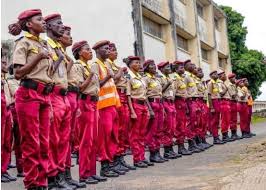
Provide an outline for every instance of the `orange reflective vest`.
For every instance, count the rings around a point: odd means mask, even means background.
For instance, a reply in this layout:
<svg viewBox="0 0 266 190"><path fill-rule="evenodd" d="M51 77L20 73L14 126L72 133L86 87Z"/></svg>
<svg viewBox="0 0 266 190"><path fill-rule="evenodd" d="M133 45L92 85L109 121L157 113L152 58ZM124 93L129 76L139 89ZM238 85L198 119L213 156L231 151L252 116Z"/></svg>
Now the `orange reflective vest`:
<svg viewBox="0 0 266 190"><path fill-rule="evenodd" d="M97 104L97 108L100 109L107 107L113 106L120 107L121 105L118 93L113 79L111 78L100 88L99 95L99 100ZM99 72L99 76L100 80L103 80L107 75L109 71L106 65L98 59L96 61L97 65L98 63Z"/></svg>

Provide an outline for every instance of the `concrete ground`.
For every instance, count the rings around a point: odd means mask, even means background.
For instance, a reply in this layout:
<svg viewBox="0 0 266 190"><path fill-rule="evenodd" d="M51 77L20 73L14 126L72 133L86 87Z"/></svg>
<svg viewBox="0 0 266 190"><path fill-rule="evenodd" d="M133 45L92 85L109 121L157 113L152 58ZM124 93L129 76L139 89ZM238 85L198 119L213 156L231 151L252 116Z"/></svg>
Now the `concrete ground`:
<svg viewBox="0 0 266 190"><path fill-rule="evenodd" d="M95 185L87 185L86 189L97 190L180 190L198 190L202 189L207 190L215 189L230 190L242 189L251 190L266 189L266 123L257 123L252 128L257 135L257 136L250 139L244 139L223 145L215 146L204 152L190 156L174 160L144 169L138 169L118 178L110 179L106 182ZM16 182L4 184L0 184L3 190L16 190L24 188L22 179L20 178ZM78 167L76 166L72 168L72 174L75 179L78 179ZM8 171L13 175L16 175L16 169L12 169ZM132 163L132 156L127 156L127 161ZM259 150L255 148L259 146L263 146Z"/></svg>

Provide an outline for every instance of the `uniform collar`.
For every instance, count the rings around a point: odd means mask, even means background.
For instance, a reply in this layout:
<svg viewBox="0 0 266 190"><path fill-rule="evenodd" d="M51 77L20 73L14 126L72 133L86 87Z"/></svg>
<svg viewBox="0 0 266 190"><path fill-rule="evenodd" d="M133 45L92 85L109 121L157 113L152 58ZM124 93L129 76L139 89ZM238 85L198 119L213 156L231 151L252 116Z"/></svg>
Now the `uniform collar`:
<svg viewBox="0 0 266 190"><path fill-rule="evenodd" d="M217 79L216 81L213 79L209 80L213 83L217 83L218 81Z"/></svg>
<svg viewBox="0 0 266 190"><path fill-rule="evenodd" d="M79 59L78 62L83 66L87 66L85 67L89 66L88 63L85 62Z"/></svg>
<svg viewBox="0 0 266 190"><path fill-rule="evenodd" d="M25 32L24 36L29 39L40 42L44 40L43 39L39 37L35 36L28 32Z"/></svg>
<svg viewBox="0 0 266 190"><path fill-rule="evenodd" d="M59 42L55 41L52 39L48 37L47 40L48 44L54 49L57 48L63 50L64 53L63 47L62 46Z"/></svg>
<svg viewBox="0 0 266 190"><path fill-rule="evenodd" d="M130 69L129 72L128 72L131 77L134 78L141 80L140 79L142 78L140 74L138 73L134 74L136 73L133 73Z"/></svg>
<svg viewBox="0 0 266 190"><path fill-rule="evenodd" d="M146 75L150 78L156 78L155 75L151 75L150 73L146 73Z"/></svg>

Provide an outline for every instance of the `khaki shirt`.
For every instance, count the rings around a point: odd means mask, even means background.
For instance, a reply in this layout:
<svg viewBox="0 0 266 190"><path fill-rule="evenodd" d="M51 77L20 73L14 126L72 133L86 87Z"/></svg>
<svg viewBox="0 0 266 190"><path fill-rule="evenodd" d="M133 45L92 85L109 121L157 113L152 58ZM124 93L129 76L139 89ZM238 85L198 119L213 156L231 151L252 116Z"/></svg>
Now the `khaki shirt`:
<svg viewBox="0 0 266 190"><path fill-rule="evenodd" d="M239 88L241 87L237 87L238 92L237 95L237 100L240 102L247 102L248 100L248 94L245 88L246 87ZM243 97L245 98L242 98Z"/></svg>
<svg viewBox="0 0 266 190"><path fill-rule="evenodd" d="M231 99L231 97L229 93L228 89L225 83L226 82L224 82L221 80L218 81L219 89L220 97L223 98L227 99ZM223 96L221 95L224 94Z"/></svg>
<svg viewBox="0 0 266 190"><path fill-rule="evenodd" d="M1 81L2 85L1 87L4 91L6 103L6 106L9 106L12 102L12 95L11 95L9 87L5 76L7 75L5 73L1 73Z"/></svg>
<svg viewBox="0 0 266 190"><path fill-rule="evenodd" d="M97 63L94 63L88 64L88 62L86 67L83 63L83 65L82 70L80 74L83 76L83 83L86 80L90 73L92 73L94 74L92 78L90 83L89 84L84 90L82 93L87 94L91 96L98 96L98 94L100 90L100 85L98 71L98 67Z"/></svg>
<svg viewBox="0 0 266 190"><path fill-rule="evenodd" d="M233 100L237 100L237 95L238 91L236 85L231 83L230 81L227 85L229 96L230 94L230 99Z"/></svg>
<svg viewBox="0 0 266 190"><path fill-rule="evenodd" d="M187 98L187 86L185 80L185 78L176 73L175 78L176 76L176 79L174 83L175 88L176 92L175 90L175 96L186 98Z"/></svg>
<svg viewBox="0 0 266 190"><path fill-rule="evenodd" d="M67 70L67 64L68 62L65 57L64 59L59 65L56 71L55 70L52 76L51 76L53 80L54 83L62 88L67 89L68 85ZM47 39L48 45L49 50L52 55L53 62L57 61L58 60L58 56L56 53L56 49L62 52L63 55L65 53L61 46L58 42L54 41L50 38Z"/></svg>
<svg viewBox="0 0 266 190"><path fill-rule="evenodd" d="M211 99L216 99L220 98L219 91L219 86L217 82L212 79L211 80L208 84L207 87L208 91L208 95L209 94L211 95Z"/></svg>
<svg viewBox="0 0 266 190"><path fill-rule="evenodd" d="M197 92L198 92L195 79L194 75L191 73L187 72L185 76L185 81L187 88L187 96L190 97L197 97Z"/></svg>
<svg viewBox="0 0 266 190"><path fill-rule="evenodd" d="M144 78L146 80L147 86L147 97L150 98L162 98L162 86L160 82L160 79L158 77L154 76L151 76L148 72Z"/></svg>
<svg viewBox="0 0 266 190"><path fill-rule="evenodd" d="M126 89L127 85L127 83L128 79L126 77L124 73L123 73L121 77L119 79L115 80L115 84L117 88L121 88ZM118 72L120 68L119 66L118 66L113 62L109 59L108 58L106 63L110 66L107 67L111 68L111 69L113 72L115 76Z"/></svg>
<svg viewBox="0 0 266 190"><path fill-rule="evenodd" d="M32 60L36 58L37 54L39 53L39 49L45 49L45 41L40 39L36 39L36 37L26 33L25 37L24 37L18 41L17 40L13 54L13 63L19 65L25 65L31 62L32 62ZM50 67L50 65L52 61L51 59L41 59L37 65L27 74L22 78L25 79L30 79L41 82L46 83L51 83L52 81L51 77L48 76L48 71Z"/></svg>
<svg viewBox="0 0 266 190"><path fill-rule="evenodd" d="M74 86L78 87L81 82L83 79L83 67L82 65L78 63L74 63L69 72L68 73L67 77L68 79L68 85L73 86Z"/></svg>
<svg viewBox="0 0 266 190"><path fill-rule="evenodd" d="M129 73L131 77L129 81L128 79L127 86L127 95L134 99L145 100L147 99L147 84L143 77L138 74L136 75L132 72L130 71Z"/></svg>
<svg viewBox="0 0 266 190"><path fill-rule="evenodd" d="M170 84L164 92L163 91L162 97L168 99L174 100L175 98L175 87L174 80L169 77L168 77L164 75L160 78L160 79L162 87L162 88L170 82Z"/></svg>
<svg viewBox="0 0 266 190"><path fill-rule="evenodd" d="M198 97L204 98L206 94L206 87L204 83L201 79L198 78L198 80L196 84L198 90L198 94L197 92Z"/></svg>
<svg viewBox="0 0 266 190"><path fill-rule="evenodd" d="M11 103L14 103L15 101L15 94L18 88L19 88L20 82L19 80L16 80L14 76L11 76L7 78L7 81L11 97Z"/></svg>

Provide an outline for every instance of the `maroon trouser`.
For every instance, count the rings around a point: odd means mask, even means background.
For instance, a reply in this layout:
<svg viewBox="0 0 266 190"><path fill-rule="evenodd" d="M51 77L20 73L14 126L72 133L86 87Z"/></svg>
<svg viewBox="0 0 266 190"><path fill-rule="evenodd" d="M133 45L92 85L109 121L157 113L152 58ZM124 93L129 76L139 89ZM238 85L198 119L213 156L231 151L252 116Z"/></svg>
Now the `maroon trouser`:
<svg viewBox="0 0 266 190"><path fill-rule="evenodd" d="M23 164L23 170L25 174L24 183L26 188L37 186L47 186L47 180L48 162L49 158L48 154L49 150L49 141L50 119L50 113L51 109L50 100L50 96L42 94L44 88L43 84L39 83L37 91L23 87L19 87L16 93L16 99L15 101L16 111L18 114L18 121L21 137L21 144Z"/></svg>
<svg viewBox="0 0 266 190"><path fill-rule="evenodd" d="M176 98L175 102L176 116L176 125L174 133L174 135L178 144L183 144L186 136L189 136L190 133L188 131L190 130L187 130L186 125L187 120L186 116L186 112L187 108L186 99L184 98Z"/></svg>
<svg viewBox="0 0 266 190"><path fill-rule="evenodd" d="M48 177L52 177L56 176L59 172L64 172L66 167L66 160L68 153L69 149L70 135L71 129L70 124L71 126L71 114L70 105L67 97L60 94L60 87L56 86L55 85L54 90L51 94L51 101L53 112L53 119L51 123L49 145L50 145L49 150L49 160Z"/></svg>
<svg viewBox="0 0 266 190"><path fill-rule="evenodd" d="M251 125L252 113L252 106L248 106L249 113L248 116L248 121L247 132L250 133L251 129L250 130Z"/></svg>
<svg viewBox="0 0 266 190"><path fill-rule="evenodd" d="M212 134L214 138L219 137L218 128L219 128L220 114L220 103L219 99L212 99L213 109L214 107L214 112L210 112L210 127L212 131Z"/></svg>
<svg viewBox="0 0 266 190"><path fill-rule="evenodd" d="M239 113L240 119L240 128L242 133L245 132L250 132L248 131L249 113L249 108L246 102L238 102L237 108Z"/></svg>
<svg viewBox="0 0 266 190"><path fill-rule="evenodd" d="M81 114L78 118L78 121L80 129L80 136L79 157L79 173L80 179L86 179L91 176L96 174L96 153L97 147L98 125L98 117L97 102L95 101L91 101L91 97L87 96L86 100L80 99L79 102L79 106Z"/></svg>
<svg viewBox="0 0 266 190"><path fill-rule="evenodd" d="M161 144L163 144L165 146L170 146L173 144L173 140L176 123L176 111L174 102L171 100L164 100L163 103L164 110L165 112L165 116L163 124L163 128L161 138Z"/></svg>
<svg viewBox="0 0 266 190"><path fill-rule="evenodd" d="M164 120L163 116L164 112L162 103L158 102L150 102L151 107L154 113L154 118L151 118L148 123L146 134L146 143L148 146L150 151L153 152L160 149L160 141L162 132L160 131L163 131L163 120Z"/></svg>
<svg viewBox="0 0 266 190"><path fill-rule="evenodd" d="M198 106L200 109L200 114L197 116L200 133L199 131L199 137L203 138L204 140L205 138L205 136L208 129L209 119L209 109L207 105L203 99L200 99L198 102Z"/></svg>
<svg viewBox="0 0 266 190"><path fill-rule="evenodd" d="M128 134L130 119L130 112L129 110L127 97L126 93L122 93L119 91L118 91L120 99L121 105L122 106L117 109L119 120L119 139L118 150L117 155L123 155L125 152L128 147L129 149L129 134Z"/></svg>
<svg viewBox="0 0 266 190"><path fill-rule="evenodd" d="M223 99L220 101L220 105L221 121L221 132L223 133L227 133L229 128L230 128L230 120L231 112L230 108L231 102L232 101Z"/></svg>
<svg viewBox="0 0 266 190"><path fill-rule="evenodd" d="M66 160L66 168L68 168L68 170L71 166L71 152L77 152L75 151L77 147L73 146L75 145L74 140L76 140L76 136L75 138L77 132L76 131L77 127L76 123L77 123L76 117L78 105L77 97L77 93L75 92L68 92L67 96L70 106L71 114L71 118L70 122L71 126L70 139L69 145L68 152Z"/></svg>
<svg viewBox="0 0 266 190"><path fill-rule="evenodd" d="M12 112L13 124L14 142L14 148L16 160L16 163L17 171L21 173L22 171L23 173L23 164L22 157L21 140L21 136L19 127L18 122L17 115L15 107L15 104L11 104L10 106L11 114Z"/></svg>
<svg viewBox="0 0 266 190"><path fill-rule="evenodd" d="M149 119L149 115L148 108L144 103L144 101L143 100L143 104L137 103L137 100L132 100L133 102L132 104L137 117L136 119L131 119L130 126L130 130L129 137L132 154L134 163L145 160L145 134L147 127L147 126Z"/></svg>
<svg viewBox="0 0 266 190"><path fill-rule="evenodd" d="M230 104L230 115L231 113L230 118L230 129L231 131L234 130L236 131L237 129L237 102L235 101L231 101Z"/></svg>
<svg viewBox="0 0 266 190"><path fill-rule="evenodd" d="M118 116L117 111L115 106L111 106L109 107L103 108L99 110L99 129L98 127L99 133L98 139L99 145L99 161L103 161L107 160L112 163L114 157L117 152L118 144Z"/></svg>
<svg viewBox="0 0 266 190"><path fill-rule="evenodd" d="M200 135L200 131L201 131L199 127L198 120L198 115L200 115L200 110L198 106L197 100L187 99L187 105L189 110L189 114L187 120L187 127L191 133L189 139L193 139L196 135Z"/></svg>

